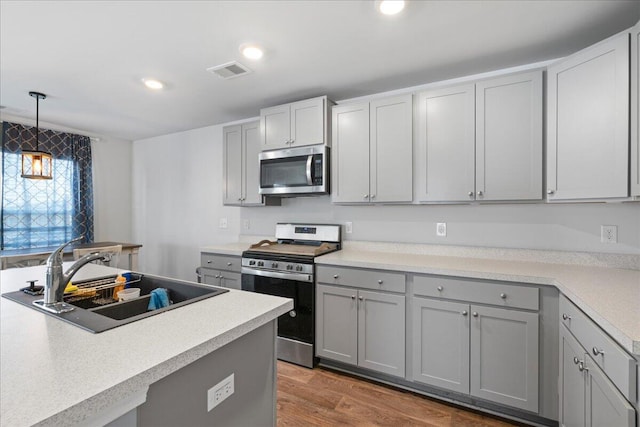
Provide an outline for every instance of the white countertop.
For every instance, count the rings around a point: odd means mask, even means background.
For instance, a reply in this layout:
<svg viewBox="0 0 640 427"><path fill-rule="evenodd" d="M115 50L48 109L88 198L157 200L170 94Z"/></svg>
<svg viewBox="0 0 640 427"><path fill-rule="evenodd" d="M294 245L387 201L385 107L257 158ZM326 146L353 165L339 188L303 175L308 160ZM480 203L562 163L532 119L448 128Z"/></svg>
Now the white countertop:
<svg viewBox="0 0 640 427"><path fill-rule="evenodd" d="M436 274L472 278L507 281L555 286L579 307L630 353L640 357L640 271L614 268L521 261L472 258L405 253L390 251L367 251L360 248L352 249L347 247L342 250L315 258L317 264L389 270L418 273Z"/></svg>
<svg viewBox="0 0 640 427"><path fill-rule="evenodd" d="M291 300L262 294L231 290L229 292L97 334L91 333L53 317L0 297L0 425L17 426L38 424L49 425L68 425L86 421L117 404L145 393L149 385L177 370L285 313L294 307ZM14 291L24 286L27 279L39 279L44 284L45 266L5 270L0 272L0 288L2 293ZM73 278L77 280L114 274L118 270L89 263Z"/></svg>

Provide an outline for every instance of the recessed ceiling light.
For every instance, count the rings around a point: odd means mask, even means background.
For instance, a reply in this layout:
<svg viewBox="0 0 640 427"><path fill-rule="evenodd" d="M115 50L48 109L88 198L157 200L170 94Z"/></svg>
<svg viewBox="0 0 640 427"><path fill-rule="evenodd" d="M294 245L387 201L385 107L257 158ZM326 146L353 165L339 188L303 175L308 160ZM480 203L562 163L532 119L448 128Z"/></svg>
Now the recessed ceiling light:
<svg viewBox="0 0 640 427"><path fill-rule="evenodd" d="M154 79L144 79L142 80L146 87L150 89L159 90L163 88L164 84L158 80Z"/></svg>
<svg viewBox="0 0 640 427"><path fill-rule="evenodd" d="M240 51L246 58L254 60L258 60L262 57L264 53L261 47L257 45L253 44L244 44L240 46Z"/></svg>
<svg viewBox="0 0 640 427"><path fill-rule="evenodd" d="M404 9L405 5L405 1L401 0L383 0L378 3L378 9L382 14L389 15L394 15L400 12Z"/></svg>

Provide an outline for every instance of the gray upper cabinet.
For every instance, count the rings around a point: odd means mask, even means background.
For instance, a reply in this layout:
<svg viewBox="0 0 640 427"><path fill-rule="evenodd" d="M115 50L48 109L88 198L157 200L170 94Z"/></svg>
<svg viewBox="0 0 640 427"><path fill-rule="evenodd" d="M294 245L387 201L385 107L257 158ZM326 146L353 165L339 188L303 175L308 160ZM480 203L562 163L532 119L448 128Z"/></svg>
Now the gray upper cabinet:
<svg viewBox="0 0 640 427"><path fill-rule="evenodd" d="M476 84L476 177L475 188L477 200L496 201L521 200L542 200L542 134L543 96L542 70L528 73L522 73L480 82Z"/></svg>
<svg viewBox="0 0 640 427"><path fill-rule="evenodd" d="M235 205L246 206L263 204L263 198L259 193L259 170L258 155L260 151L259 121L249 123L225 127L223 131L223 204L228 205Z"/></svg>
<svg viewBox="0 0 640 427"><path fill-rule="evenodd" d="M538 314L504 309L470 305L471 314L470 391L471 395L533 412L538 412L538 371L539 323Z"/></svg>
<svg viewBox="0 0 640 427"><path fill-rule="evenodd" d="M640 197L640 22L631 30L631 127L631 196Z"/></svg>
<svg viewBox="0 0 640 427"><path fill-rule="evenodd" d="M411 202L413 197L412 160L413 156L412 143L413 104L411 94L364 103L341 105L332 108L332 189L332 202L337 203L394 203Z"/></svg>
<svg viewBox="0 0 640 427"><path fill-rule="evenodd" d="M268 108L261 109L260 114L261 151L319 144L331 145L327 134L328 130L328 107L330 103L325 96L310 99Z"/></svg>
<svg viewBox="0 0 640 427"><path fill-rule="evenodd" d="M565 200L623 198L629 196L629 33L625 32L568 57L548 68L547 105L547 195L548 201Z"/></svg>
<svg viewBox="0 0 640 427"><path fill-rule="evenodd" d="M515 74L465 85L428 91L418 95L418 103L417 190L419 202L445 202L535 200L542 200L542 70Z"/></svg>
<svg viewBox="0 0 640 427"><path fill-rule="evenodd" d="M418 202L462 202L474 200L475 188L475 167L474 144L475 120L474 116L475 98L474 84L423 92L418 95L418 123L417 170Z"/></svg>

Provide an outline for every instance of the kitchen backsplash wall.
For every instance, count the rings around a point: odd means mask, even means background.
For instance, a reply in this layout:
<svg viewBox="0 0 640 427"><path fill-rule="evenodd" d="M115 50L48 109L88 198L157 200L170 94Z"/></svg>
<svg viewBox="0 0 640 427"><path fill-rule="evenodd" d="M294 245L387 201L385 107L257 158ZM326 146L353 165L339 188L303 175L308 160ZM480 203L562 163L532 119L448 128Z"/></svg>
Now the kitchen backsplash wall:
<svg viewBox="0 0 640 427"><path fill-rule="evenodd" d="M140 258L140 270L195 281L195 269L199 264L201 247L238 240L239 235L273 236L277 221L296 221L334 223L353 222L353 234L344 235L345 240L392 241L454 245L640 254L640 203L554 204L447 205L411 206L340 206L331 204L329 196L285 199L280 207L227 207L222 205L222 129L224 124L133 142L132 170L134 241L144 245ZM618 226L618 244L600 244L600 228L602 224ZM436 222L447 222L447 238L435 237ZM222 218L227 219L227 229L218 227ZM249 221L249 229L244 229L245 219Z"/></svg>

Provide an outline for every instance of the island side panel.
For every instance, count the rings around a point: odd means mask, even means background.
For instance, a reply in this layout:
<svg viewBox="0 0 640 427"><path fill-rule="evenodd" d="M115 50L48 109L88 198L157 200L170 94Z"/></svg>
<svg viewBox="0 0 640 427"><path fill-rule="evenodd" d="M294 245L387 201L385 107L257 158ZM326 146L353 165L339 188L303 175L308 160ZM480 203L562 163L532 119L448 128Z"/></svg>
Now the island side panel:
<svg viewBox="0 0 640 427"><path fill-rule="evenodd" d="M274 426L276 421L276 364L275 351L276 325L274 320L247 334L151 385L147 395L147 401L138 407L137 422L138 427L153 426L201 425L218 426ZM233 394L210 411L207 410L207 394L208 390L233 373L236 387Z"/></svg>

